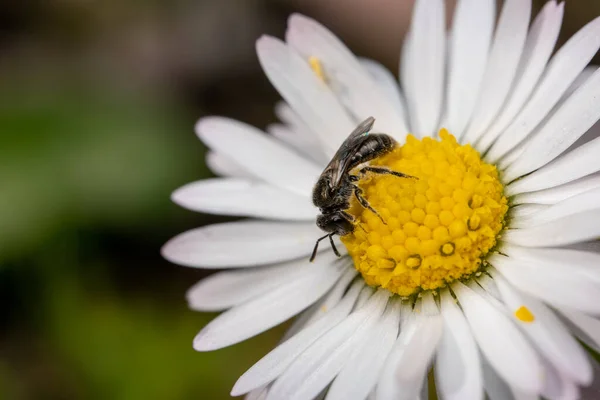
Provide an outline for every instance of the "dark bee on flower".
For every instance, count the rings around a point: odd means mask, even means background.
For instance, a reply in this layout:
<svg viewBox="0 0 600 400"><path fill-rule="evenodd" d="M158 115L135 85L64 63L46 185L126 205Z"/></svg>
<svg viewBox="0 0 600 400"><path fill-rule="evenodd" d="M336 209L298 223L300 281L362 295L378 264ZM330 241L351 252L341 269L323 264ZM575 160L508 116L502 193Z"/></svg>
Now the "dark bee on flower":
<svg viewBox="0 0 600 400"><path fill-rule="evenodd" d="M397 143L391 136L381 133L369 133L375 121L374 117L369 117L359 125L342 144L320 176L313 190L313 204L319 208L321 213L316 219L317 227L328 233L317 240L310 259L311 263L315 259L319 243L322 239L329 238L334 253L339 257L340 255L333 241L333 235L343 236L353 232L357 222L355 217L346 211L350 206L350 199L353 194L363 208L368 209L381 218L381 217L365 198L362 190L356 183L368 173L386 174L404 178L414 178L414 177L379 166L362 165L393 150ZM355 173L350 172L359 167Z"/></svg>

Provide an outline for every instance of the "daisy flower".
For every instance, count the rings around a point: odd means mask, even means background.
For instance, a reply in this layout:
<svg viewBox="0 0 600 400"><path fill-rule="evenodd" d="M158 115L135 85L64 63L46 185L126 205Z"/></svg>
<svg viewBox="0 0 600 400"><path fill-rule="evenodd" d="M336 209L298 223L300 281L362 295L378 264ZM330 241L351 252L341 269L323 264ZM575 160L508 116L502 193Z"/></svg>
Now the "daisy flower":
<svg viewBox="0 0 600 400"><path fill-rule="evenodd" d="M281 343L239 378L230 394L267 399L405 399L428 398L427 376L431 368L441 399L522 398L577 399L593 381L593 364L581 343L600 348L600 168L600 139L586 134L600 117L600 71L587 66L600 47L600 18L589 22L554 53L565 4L549 0L530 24L530 0L505 0L502 10L495 10L496 0L458 0L450 30L446 30L443 0L417 0L401 56L400 83L380 63L355 57L339 39L317 22L300 15L291 15L285 40L264 36L257 41L257 53L264 72L285 101L275 107L281 121L266 128L270 135L243 123L220 117L201 118L195 129L210 151L206 162L221 178L200 180L174 192L173 201L194 211L251 218L212 225L182 233L164 245L163 255L176 264L207 269L225 269L197 283L186 295L191 308L200 311L225 311L201 330L192 343L197 351L210 351L238 343L296 316ZM354 231L340 238L341 258L337 258L324 241L314 263L308 261L316 239L324 234L315 225L316 210L311 201L312 188L329 161L352 130L370 115L375 118L374 132L386 133L397 140L396 149L370 162L419 178L409 179L367 173L356 183L377 214L353 201L347 212L354 218Z"/></svg>

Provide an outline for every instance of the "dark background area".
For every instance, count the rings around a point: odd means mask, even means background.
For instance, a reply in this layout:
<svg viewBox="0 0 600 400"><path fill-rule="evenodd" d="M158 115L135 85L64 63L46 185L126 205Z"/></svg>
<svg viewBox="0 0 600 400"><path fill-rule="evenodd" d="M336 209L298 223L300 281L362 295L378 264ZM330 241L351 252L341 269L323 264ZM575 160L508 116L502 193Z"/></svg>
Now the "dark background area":
<svg viewBox="0 0 600 400"><path fill-rule="evenodd" d="M410 17L411 1L405 0L250 0L100 1L96 0L0 1L0 399L225 399L237 377L277 342L281 327L231 348L209 353L194 353L191 344L196 332L215 315L189 312L184 301L185 290L208 272L175 266L161 259L159 251L164 242L179 232L224 219L181 210L170 202L169 194L184 183L212 175L203 164L204 149L193 133L194 122L203 115L218 114L236 118L261 127L274 121L273 106L279 98L260 70L254 51L254 41L263 33L283 37L287 15L298 10L323 21L361 55L377 58L396 72L401 39ZM596 1L568 1L564 38L600 12Z"/></svg>

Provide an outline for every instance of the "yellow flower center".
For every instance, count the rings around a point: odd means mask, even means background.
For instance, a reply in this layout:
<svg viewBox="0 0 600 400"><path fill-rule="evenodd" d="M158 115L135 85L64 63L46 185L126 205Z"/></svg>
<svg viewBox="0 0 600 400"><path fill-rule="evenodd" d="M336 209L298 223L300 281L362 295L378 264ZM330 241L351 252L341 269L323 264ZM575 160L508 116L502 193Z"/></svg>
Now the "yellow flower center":
<svg viewBox="0 0 600 400"><path fill-rule="evenodd" d="M402 296L409 296L424 290L436 290L453 281L471 276L482 268L482 260L495 245L497 236L502 229L508 205L496 167L482 161L479 153L469 145L459 145L454 137L445 130L440 130L440 140L429 138L419 140L409 134L405 145L372 162L415 177L419 180L372 174L359 181L359 185L368 201L381 217L355 203L349 211L359 222L352 233L341 238L354 261L354 265L369 285L384 288Z"/></svg>

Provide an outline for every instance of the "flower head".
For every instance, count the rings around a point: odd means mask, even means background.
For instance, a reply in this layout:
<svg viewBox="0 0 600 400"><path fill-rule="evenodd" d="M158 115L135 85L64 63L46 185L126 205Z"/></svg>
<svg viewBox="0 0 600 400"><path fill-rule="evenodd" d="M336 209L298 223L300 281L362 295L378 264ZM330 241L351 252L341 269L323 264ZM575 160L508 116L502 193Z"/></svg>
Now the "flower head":
<svg viewBox="0 0 600 400"><path fill-rule="evenodd" d="M444 1L418 0L402 52L400 86L389 72L374 61L358 59L329 30L300 14L291 16L285 42L266 36L257 41L257 50L264 72L285 100L275 108L282 123L268 127L270 136L246 124L218 117L202 118L195 129L210 150L206 163L222 177L196 182L175 191L173 201L192 210L253 218L208 226L180 234L163 247L165 258L186 266L225 269L196 284L188 293L189 306L198 311L228 310L207 325L194 340L194 349L208 351L237 343L298 315L281 344L254 365L235 384L232 395L249 394L270 399L310 399L326 391L326 399L375 399L423 398L427 373L432 365L440 398L450 399L507 398L523 396L574 399L593 381L592 365L576 337L596 349L600 341L600 256L597 239L600 235L600 138L580 140L600 118L600 72L587 66L600 47L600 18L590 21L553 55L565 6L549 0L530 25L531 1L506 0L496 23L495 0L459 0L449 35L444 26ZM349 133L368 116L376 117L372 131L385 133L399 142L396 148L366 164L370 168L341 170L352 177L344 217L352 223L352 231L340 238L344 256L339 259L324 245L312 264L308 258L319 233L314 221L320 211L311 204L312 187ZM413 176L406 180L381 169Z"/></svg>

